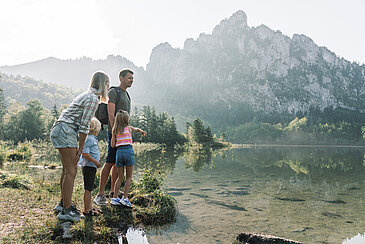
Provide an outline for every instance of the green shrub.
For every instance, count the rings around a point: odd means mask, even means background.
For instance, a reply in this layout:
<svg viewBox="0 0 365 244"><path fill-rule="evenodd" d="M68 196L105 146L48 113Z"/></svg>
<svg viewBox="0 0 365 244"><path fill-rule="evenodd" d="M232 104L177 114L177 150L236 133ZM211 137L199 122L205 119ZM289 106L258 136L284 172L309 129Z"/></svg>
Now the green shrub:
<svg viewBox="0 0 365 244"><path fill-rule="evenodd" d="M165 224L172 223L176 220L177 210L177 203L176 199L169 195L162 188L164 180L164 175L159 171L153 172L151 168L147 168L142 174L142 176L136 186L132 193L131 201L135 206L136 211L135 215L137 220L136 221L144 224L145 225L161 225Z"/></svg>
<svg viewBox="0 0 365 244"><path fill-rule="evenodd" d="M8 175L0 172L0 187L7 188L20 189L24 189L29 190L29 187L27 186L29 183L27 179L26 178L14 175Z"/></svg>
<svg viewBox="0 0 365 244"><path fill-rule="evenodd" d="M6 152L7 150L6 145L4 141L0 141L0 166L3 166L1 165L5 162L6 156Z"/></svg>
<svg viewBox="0 0 365 244"><path fill-rule="evenodd" d="M1 167L4 162L6 158L6 153L2 151L0 151L0 165Z"/></svg>
<svg viewBox="0 0 365 244"><path fill-rule="evenodd" d="M163 176L161 172L159 171L153 172L151 168L147 168L142 174L142 176L139 180L137 187L140 191L147 193L152 193L156 191L161 190L161 186L163 185Z"/></svg>
<svg viewBox="0 0 365 244"><path fill-rule="evenodd" d="M32 148L30 144L31 143L24 142L26 143L19 143L15 150L11 150L8 154L7 156L8 160L13 161L30 161L32 157Z"/></svg>

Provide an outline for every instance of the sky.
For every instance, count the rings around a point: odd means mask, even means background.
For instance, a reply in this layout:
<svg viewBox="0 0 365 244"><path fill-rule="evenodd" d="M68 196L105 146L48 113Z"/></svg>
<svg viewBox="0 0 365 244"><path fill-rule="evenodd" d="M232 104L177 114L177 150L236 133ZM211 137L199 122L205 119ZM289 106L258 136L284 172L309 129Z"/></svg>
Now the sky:
<svg viewBox="0 0 365 244"><path fill-rule="evenodd" d="M13 65L31 62L50 57L54 57L62 59L76 59L84 56L96 59L104 59L109 55L119 55L131 60L135 65L145 67L149 60L152 49L160 43L167 42L175 48L183 48L184 41L189 38L197 39L200 33L211 34L214 27L237 11L242 10L246 13L249 27L254 27L264 24L275 31L279 30L284 34L290 37L294 34L303 34L309 37L320 46L325 46L339 56L351 61L355 61L361 64L365 64L365 0L223 0L138 0L134 1L118 0L0 0L0 65Z"/></svg>

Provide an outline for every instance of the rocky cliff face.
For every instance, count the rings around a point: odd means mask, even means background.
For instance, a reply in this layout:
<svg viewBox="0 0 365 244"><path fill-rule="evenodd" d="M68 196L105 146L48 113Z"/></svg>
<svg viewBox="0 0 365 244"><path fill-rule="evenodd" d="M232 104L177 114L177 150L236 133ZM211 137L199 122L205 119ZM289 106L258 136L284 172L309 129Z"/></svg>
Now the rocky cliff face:
<svg viewBox="0 0 365 244"><path fill-rule="evenodd" d="M317 46L310 38L303 35L295 35L291 38L284 35L279 31L274 31L264 25L253 27L248 27L246 14L241 10L215 27L211 35L201 34L196 40L186 39L183 49L172 48L168 43L161 44L153 49L146 71L149 77L153 79L155 89L161 92L161 101L167 102L170 109L176 107L179 112L186 110L193 110L201 114L205 111L213 111L218 108L234 112L240 111L240 107L246 107L255 112L274 113L285 113L294 114L298 112L308 112L312 106L322 110L329 107L336 108L340 107L365 113L365 66L350 62L338 57L326 48Z"/></svg>

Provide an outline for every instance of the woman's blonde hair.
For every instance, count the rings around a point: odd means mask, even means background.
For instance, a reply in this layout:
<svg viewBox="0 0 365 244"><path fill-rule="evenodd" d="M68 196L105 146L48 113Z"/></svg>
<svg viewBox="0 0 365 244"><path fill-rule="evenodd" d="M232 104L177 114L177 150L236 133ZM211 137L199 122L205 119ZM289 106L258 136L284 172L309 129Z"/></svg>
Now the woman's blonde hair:
<svg viewBox="0 0 365 244"><path fill-rule="evenodd" d="M98 90L98 95L100 95L102 101L106 101L107 99L107 88L105 84L106 81L109 81L109 77L102 71L96 71L92 76L90 83L90 87Z"/></svg>
<svg viewBox="0 0 365 244"><path fill-rule="evenodd" d="M91 120L89 128L89 134L91 134L97 136L99 133L101 128L101 124L99 120L96 118L94 116Z"/></svg>
<svg viewBox="0 0 365 244"><path fill-rule="evenodd" d="M112 131L113 134L116 135L119 133L124 131L124 128L128 126L129 124L129 116L128 112L123 110L119 110L116 115L113 128Z"/></svg>

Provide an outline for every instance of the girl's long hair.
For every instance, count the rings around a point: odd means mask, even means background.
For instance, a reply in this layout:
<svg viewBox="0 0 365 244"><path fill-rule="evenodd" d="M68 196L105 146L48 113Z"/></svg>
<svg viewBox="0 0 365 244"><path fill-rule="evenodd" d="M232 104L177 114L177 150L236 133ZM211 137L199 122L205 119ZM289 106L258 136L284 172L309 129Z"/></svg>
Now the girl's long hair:
<svg viewBox="0 0 365 244"><path fill-rule="evenodd" d="M123 132L125 127L127 127L129 124L129 116L128 112L123 110L119 110L116 115L112 132L115 136L119 133Z"/></svg>
<svg viewBox="0 0 365 244"><path fill-rule="evenodd" d="M109 77L102 71L98 71L93 74L93 75L90 82L90 87L98 90L98 95L100 95L102 101L106 101L107 99L107 88L105 84L105 81L109 81Z"/></svg>

